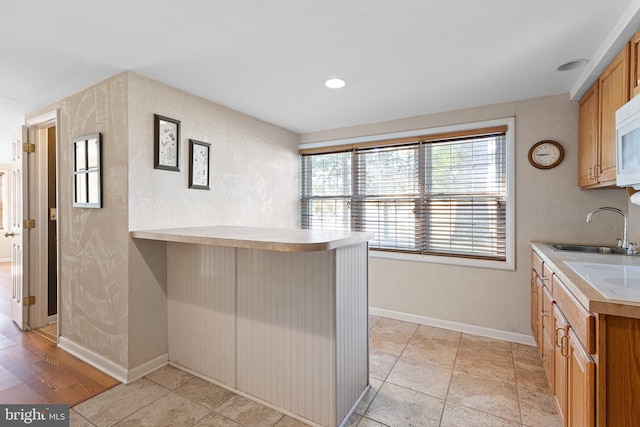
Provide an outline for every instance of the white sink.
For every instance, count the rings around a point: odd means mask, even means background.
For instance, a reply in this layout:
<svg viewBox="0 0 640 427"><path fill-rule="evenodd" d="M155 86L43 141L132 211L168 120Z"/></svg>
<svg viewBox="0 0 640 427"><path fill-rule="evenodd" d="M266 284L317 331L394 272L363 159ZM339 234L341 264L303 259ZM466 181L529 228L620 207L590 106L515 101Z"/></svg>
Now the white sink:
<svg viewBox="0 0 640 427"><path fill-rule="evenodd" d="M565 264L591 285L605 297L609 299L616 299L640 302L640 266L635 266L611 264L565 261Z"/></svg>

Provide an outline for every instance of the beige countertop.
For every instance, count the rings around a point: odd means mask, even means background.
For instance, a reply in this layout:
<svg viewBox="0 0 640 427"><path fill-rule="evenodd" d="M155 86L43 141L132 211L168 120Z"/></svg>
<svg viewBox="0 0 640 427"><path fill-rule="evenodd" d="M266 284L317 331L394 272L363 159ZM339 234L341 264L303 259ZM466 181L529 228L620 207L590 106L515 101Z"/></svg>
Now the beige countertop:
<svg viewBox="0 0 640 427"><path fill-rule="evenodd" d="M163 241L256 249L289 252L303 252L324 251L366 242L373 238L373 233L324 230L311 230L236 226L208 226L204 227L192 227L131 231L132 238Z"/></svg>
<svg viewBox="0 0 640 427"><path fill-rule="evenodd" d="M553 248L550 243L538 242L532 242L532 248L553 271L567 288L588 311L595 313L636 318L640 318L640 302L610 299L605 297L564 263L567 261L640 266L640 255L631 256L623 255L599 254L564 251Z"/></svg>

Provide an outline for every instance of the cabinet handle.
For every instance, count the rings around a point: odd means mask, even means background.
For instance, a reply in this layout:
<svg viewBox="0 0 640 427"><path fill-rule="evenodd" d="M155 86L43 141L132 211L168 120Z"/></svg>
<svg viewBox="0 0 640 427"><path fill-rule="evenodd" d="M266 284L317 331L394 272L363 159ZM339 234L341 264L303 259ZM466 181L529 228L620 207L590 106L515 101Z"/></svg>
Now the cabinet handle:
<svg viewBox="0 0 640 427"><path fill-rule="evenodd" d="M544 310L540 310L540 314L544 317L549 317L549 312L543 309Z"/></svg>
<svg viewBox="0 0 640 427"><path fill-rule="evenodd" d="M568 356L568 342L569 336L567 335L563 335L561 338L562 343L560 348L560 352L563 357L567 358Z"/></svg>
<svg viewBox="0 0 640 427"><path fill-rule="evenodd" d="M563 331L564 328L560 327L557 327L555 333L555 346L561 349L561 355L565 344L564 339L567 335L558 336L558 333Z"/></svg>
<svg viewBox="0 0 640 427"><path fill-rule="evenodd" d="M543 363L548 363L546 364L550 363L550 361L548 357L543 353L541 353L540 356Z"/></svg>
<svg viewBox="0 0 640 427"><path fill-rule="evenodd" d="M537 292L537 287L535 283L535 279L533 278L531 278L530 281L530 290L532 294L538 293Z"/></svg>
<svg viewBox="0 0 640 427"><path fill-rule="evenodd" d="M600 175L600 164L596 164L594 167L594 179L597 180Z"/></svg>
<svg viewBox="0 0 640 427"><path fill-rule="evenodd" d="M590 168L586 171L588 172L587 174L588 180L592 180L594 179L593 176L593 168Z"/></svg>
<svg viewBox="0 0 640 427"><path fill-rule="evenodd" d="M544 281L549 281L549 278L546 276L544 275L540 278Z"/></svg>

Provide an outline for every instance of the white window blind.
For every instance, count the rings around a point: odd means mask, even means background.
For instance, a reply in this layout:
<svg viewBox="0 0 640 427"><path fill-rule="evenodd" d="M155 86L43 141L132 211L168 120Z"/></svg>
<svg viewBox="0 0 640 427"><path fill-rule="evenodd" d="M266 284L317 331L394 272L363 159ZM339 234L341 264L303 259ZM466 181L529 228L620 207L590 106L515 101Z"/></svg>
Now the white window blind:
<svg viewBox="0 0 640 427"><path fill-rule="evenodd" d="M345 229L374 232L375 237L370 243L371 249L412 253L500 260L506 260L506 219L507 183L506 126L458 133L354 145L347 148L326 148L309 152L301 151L301 227L313 229Z"/></svg>

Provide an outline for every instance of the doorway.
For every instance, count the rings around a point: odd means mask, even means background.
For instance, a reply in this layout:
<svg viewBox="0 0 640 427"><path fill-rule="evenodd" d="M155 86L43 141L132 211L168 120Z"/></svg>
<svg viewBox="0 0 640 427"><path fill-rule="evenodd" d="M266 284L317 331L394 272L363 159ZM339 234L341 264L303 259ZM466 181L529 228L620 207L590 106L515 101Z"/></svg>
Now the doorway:
<svg viewBox="0 0 640 427"><path fill-rule="evenodd" d="M37 171L38 178L35 187L39 190L32 193L37 199L36 205L41 224L40 231L35 233L39 242L33 244L39 248L41 255L40 271L38 275L40 286L38 286L36 301L43 301L36 309L37 315L32 319L34 331L56 342L58 335L58 264L57 243L58 239L57 230L57 148L57 134L55 124L47 123L35 130L37 147L39 151ZM37 270L35 266L31 265L32 271Z"/></svg>
<svg viewBox="0 0 640 427"><path fill-rule="evenodd" d="M35 152L29 153L28 192L28 207L25 218L35 221L35 228L28 229L28 244L31 249L28 250L28 286L30 294L35 297L35 303L29 307L29 328L57 343L59 334L58 327L59 322L58 299L58 257L57 196L58 192L57 181L57 143L58 139L57 128L57 111L52 112L27 121L29 142L34 146Z"/></svg>

